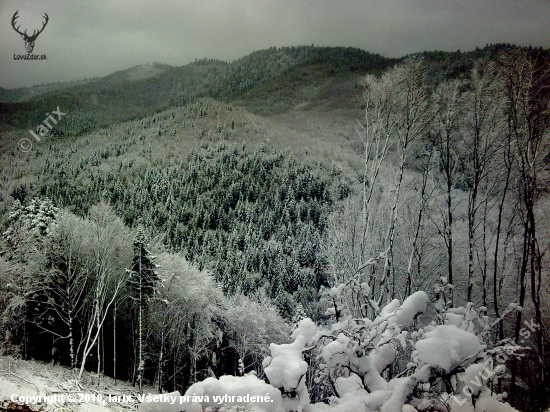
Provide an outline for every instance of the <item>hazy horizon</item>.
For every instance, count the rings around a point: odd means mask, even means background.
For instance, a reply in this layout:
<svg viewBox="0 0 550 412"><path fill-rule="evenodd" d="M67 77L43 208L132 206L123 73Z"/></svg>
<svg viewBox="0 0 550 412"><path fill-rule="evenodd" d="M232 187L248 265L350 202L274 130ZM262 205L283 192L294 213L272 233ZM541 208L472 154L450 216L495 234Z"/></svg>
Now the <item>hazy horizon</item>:
<svg viewBox="0 0 550 412"><path fill-rule="evenodd" d="M383 2L351 0L336 3L329 0L276 1L268 0L209 0L201 3L173 0L152 3L144 0L98 1L91 3L62 0L45 0L40 2L7 0L0 3L0 20L5 23L0 27L0 87L9 89L47 83L73 81L103 76L138 65L157 62L179 67L200 58L212 58L231 62L255 51L272 47L305 45L355 47L387 57L398 57L417 52L438 50L447 51L468 51L494 43L509 43L521 46L550 47L550 27L547 23L550 7L550 1L470 0L466 1L388 0ZM15 11L19 11L17 25L30 33L42 27L45 12L49 17L48 24L36 40L33 55L46 55L47 60L15 60L14 56L26 54L24 41L10 24Z"/></svg>

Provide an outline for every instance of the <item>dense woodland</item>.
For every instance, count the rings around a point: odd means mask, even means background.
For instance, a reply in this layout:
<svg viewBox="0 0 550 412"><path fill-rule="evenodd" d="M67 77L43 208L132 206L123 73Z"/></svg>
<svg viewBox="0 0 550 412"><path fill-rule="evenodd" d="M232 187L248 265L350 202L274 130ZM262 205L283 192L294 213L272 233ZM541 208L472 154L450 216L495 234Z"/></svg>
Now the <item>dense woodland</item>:
<svg viewBox="0 0 550 412"><path fill-rule="evenodd" d="M299 410L310 402L343 402L352 383L367 395L392 388L394 394L365 410L400 410L405 402L419 410L459 410L452 400L485 361L498 370L468 401L469 410L504 399L518 410L542 411L550 405L549 313L550 177L550 54L547 50L495 45L467 53L430 52L392 60L354 49L303 47L262 50L233 63L204 59L180 68L164 67L161 75L129 82L122 73L74 87L44 94L39 102L2 103L2 139L0 196L0 351L7 355L61 363L77 370L80 379L85 369L133 382L153 384L159 391L185 390L210 376L255 374L280 389L288 410ZM357 133L334 133L323 142L312 123L308 133L299 135L259 116L291 113L298 121L312 112L331 114L341 106L360 114L358 120L348 119ZM46 110L59 106L69 114L46 139L24 154L15 147L26 126L42 120ZM448 366L425 354L445 327L459 328L466 342L476 342L472 351L452 355ZM293 383L278 380L276 347L286 345L291 334L307 367Z"/></svg>
<svg viewBox="0 0 550 412"><path fill-rule="evenodd" d="M58 106L65 108L69 114L68 122L58 127L55 133L72 134L86 133L94 127L108 126L116 122L134 119L175 106L181 106L197 98L212 97L217 99L230 100L259 85L286 80L285 75L291 76L304 67L312 85L329 76L339 75L345 77L352 75L359 76L369 71L382 71L394 61L359 49L299 46L295 47L273 48L255 52L231 63L213 59L201 59L177 68L156 63L155 67L163 72L153 77L128 82L128 73L122 71L86 84L43 94L35 98L13 103L0 103L0 126L7 127L27 128L42 121L45 113ZM301 73L298 82L305 82Z"/></svg>

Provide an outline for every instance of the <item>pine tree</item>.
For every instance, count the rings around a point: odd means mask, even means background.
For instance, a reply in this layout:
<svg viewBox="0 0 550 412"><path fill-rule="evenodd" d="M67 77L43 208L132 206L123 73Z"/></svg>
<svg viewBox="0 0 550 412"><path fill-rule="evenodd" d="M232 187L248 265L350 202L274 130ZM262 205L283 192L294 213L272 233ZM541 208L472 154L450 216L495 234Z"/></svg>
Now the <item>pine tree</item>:
<svg viewBox="0 0 550 412"><path fill-rule="evenodd" d="M147 248L148 243L146 239L142 228L139 228L136 238L133 244L134 250L134 255L132 267L128 269L129 277L129 285L132 292L132 296L138 308L138 343L139 347L138 358L138 377L139 389L141 389L144 368L143 347L143 318L147 311L151 300L153 296L157 291L161 279L155 270L158 266L154 262L156 256L153 256Z"/></svg>
<svg viewBox="0 0 550 412"><path fill-rule="evenodd" d="M292 330L295 330L298 326L301 321L307 317L308 317L306 313L302 304L298 303L295 310L294 314L292 318L291 323Z"/></svg>
<svg viewBox="0 0 550 412"><path fill-rule="evenodd" d="M48 198L33 198L26 207L22 205L19 200L15 200L12 205L9 215L9 224L7 230L3 233L3 237L14 252L23 253L31 246L35 247L42 242L43 237L49 237L51 228L56 222L56 218L58 210Z"/></svg>

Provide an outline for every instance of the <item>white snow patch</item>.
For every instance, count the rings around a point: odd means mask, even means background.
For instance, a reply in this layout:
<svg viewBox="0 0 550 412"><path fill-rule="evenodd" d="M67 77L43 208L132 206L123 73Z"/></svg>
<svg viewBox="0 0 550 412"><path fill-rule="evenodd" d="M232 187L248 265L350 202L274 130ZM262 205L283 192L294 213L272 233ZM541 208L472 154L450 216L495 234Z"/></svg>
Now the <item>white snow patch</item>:
<svg viewBox="0 0 550 412"><path fill-rule="evenodd" d="M419 291L406 298L401 306L397 299L391 302L383 308L377 320L389 320L390 324L398 326L402 329L405 329L411 326L414 319L420 313L424 312L429 301L428 295L424 291Z"/></svg>
<svg viewBox="0 0 550 412"><path fill-rule="evenodd" d="M497 396L498 395L491 394L489 389L485 388L476 403L475 412L517 412L519 411L508 404L508 403L500 401Z"/></svg>
<svg viewBox="0 0 550 412"><path fill-rule="evenodd" d="M270 412L284 412L283 402L280 391L253 375L247 375L242 377L230 376L222 376L218 379L212 378L208 378L201 382L195 383L187 390L185 395L189 397L196 396L208 397L208 402L203 401L201 406L209 406L215 408L219 408L223 406L242 406L252 410ZM238 401L237 397L247 398L245 396L265 399L269 395L269 402L245 401ZM182 409L182 404L180 404L178 411ZM231 397L235 397L232 401L228 401ZM193 404L198 407L198 402ZM221 403L222 398L226 400ZM194 410L189 408L189 412ZM197 411L202 411L202 409L197 409Z"/></svg>
<svg viewBox="0 0 550 412"><path fill-rule="evenodd" d="M350 374L350 377L338 377L336 380L336 386L338 393L341 397L346 394L351 393L360 392L366 395L368 393L364 389L361 378L355 374Z"/></svg>
<svg viewBox="0 0 550 412"><path fill-rule="evenodd" d="M474 356L481 351L484 347L480 342L478 337L472 333L463 330L453 325L439 325L433 330L426 333L426 338L415 343L417 358L424 363L439 367L449 372L460 363L466 359Z"/></svg>
<svg viewBox="0 0 550 412"><path fill-rule="evenodd" d="M263 364L265 373L269 380L270 384L277 388L282 388L286 393L294 395L289 397L285 397L285 404L287 408L293 407L297 410L301 410L304 406L309 404L309 395L308 390L305 384L305 375L308 367L307 362L303 361L302 353L307 343L311 341L318 329L311 319L305 318L299 324L297 328L290 337L295 341L290 344L284 344L278 345L273 343L270 345L271 357L266 358Z"/></svg>

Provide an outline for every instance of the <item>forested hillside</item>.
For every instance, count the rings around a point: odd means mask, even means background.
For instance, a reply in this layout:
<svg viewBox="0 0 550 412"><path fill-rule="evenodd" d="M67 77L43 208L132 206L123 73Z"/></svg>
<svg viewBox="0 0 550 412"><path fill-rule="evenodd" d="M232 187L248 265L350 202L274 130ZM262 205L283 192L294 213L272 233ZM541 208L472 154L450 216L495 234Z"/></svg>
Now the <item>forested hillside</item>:
<svg viewBox="0 0 550 412"><path fill-rule="evenodd" d="M518 410L541 411L548 407L550 382L548 349L550 209L550 54L547 50L498 45L465 53L429 52L393 61L355 49L303 47L261 50L233 63L205 59L140 80L126 81L123 73L64 92L45 93L39 106L32 101L3 105L2 121L7 130L1 140L0 347L5 355L57 362L78 370L78 380L86 369L132 381L140 391L145 382L162 391L221 394L237 388L271 394L276 397L272 410L429 411L502 411ZM16 145L29 131L15 128L23 119L44 117L42 103L68 112L50 134L23 153Z"/></svg>
<svg viewBox="0 0 550 412"><path fill-rule="evenodd" d="M181 106L194 99L207 96L228 101L258 85L263 84L302 67L308 68L317 73L315 77L328 75L349 77L350 73L359 76L370 71L381 71L394 61L358 49L346 48L311 47L297 47L273 48L256 52L231 63L213 59L201 59L181 67L161 66L162 72L154 77L130 81L126 73L115 74L80 86L52 92L21 102L0 104L0 125L3 129L29 127L42 121L44 113L58 106L63 107L69 114L66 124L56 127L56 134L79 134L88 132L94 128L107 126L117 122L133 119L174 106ZM300 86L315 84L302 81Z"/></svg>

